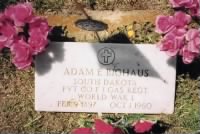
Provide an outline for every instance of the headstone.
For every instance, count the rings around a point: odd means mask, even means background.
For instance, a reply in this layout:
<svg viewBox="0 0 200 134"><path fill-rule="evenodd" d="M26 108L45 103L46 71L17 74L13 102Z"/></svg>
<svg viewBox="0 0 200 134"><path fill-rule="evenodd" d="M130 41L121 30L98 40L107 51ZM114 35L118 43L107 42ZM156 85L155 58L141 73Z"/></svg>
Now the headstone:
<svg viewBox="0 0 200 134"><path fill-rule="evenodd" d="M75 43L69 42L61 43L57 43L55 42L50 44L45 53L36 57L35 89L35 109L39 111L71 112L86 112L119 113L140 113L157 114L162 113L171 114L174 110L175 87L176 75L176 58L171 58L157 48L156 45L144 44L137 45L129 44L111 44Z"/></svg>

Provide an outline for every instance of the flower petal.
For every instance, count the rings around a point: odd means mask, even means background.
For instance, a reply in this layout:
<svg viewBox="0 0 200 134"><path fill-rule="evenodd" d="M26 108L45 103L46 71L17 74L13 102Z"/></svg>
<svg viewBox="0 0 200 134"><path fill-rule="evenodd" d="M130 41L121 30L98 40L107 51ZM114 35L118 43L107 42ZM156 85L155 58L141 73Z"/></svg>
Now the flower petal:
<svg viewBox="0 0 200 134"><path fill-rule="evenodd" d="M106 123L99 119L96 119L95 122L95 129L97 133L110 134L124 134L124 132L119 128L115 128L111 125Z"/></svg>
<svg viewBox="0 0 200 134"><path fill-rule="evenodd" d="M73 134L94 134L92 128L79 128L74 130L70 133Z"/></svg>
<svg viewBox="0 0 200 134"><path fill-rule="evenodd" d="M174 16L175 21L175 25L179 28L183 28L188 24L190 23L192 19L190 15L183 13L185 12L178 11L180 12L176 12Z"/></svg>
<svg viewBox="0 0 200 134"><path fill-rule="evenodd" d="M150 132L154 124L153 122L147 121L136 121L138 122L134 123L133 127L134 125L134 131L137 133L141 133Z"/></svg>
<svg viewBox="0 0 200 134"><path fill-rule="evenodd" d="M156 22L156 27L155 31L158 33L164 34L170 31L174 28L175 28L174 24L173 23L173 17L171 16L167 16L159 15L158 17L157 15Z"/></svg>
<svg viewBox="0 0 200 134"><path fill-rule="evenodd" d="M26 69L30 67L32 63L33 58L32 57L32 52L30 47L24 40L20 39L21 40L17 39L16 39L10 49L11 49L11 52L13 56L12 63L19 69Z"/></svg>
<svg viewBox="0 0 200 134"><path fill-rule="evenodd" d="M5 12L5 16L14 21L15 25L18 26L23 26L32 19L33 15L33 9L31 4L29 3L20 3L16 5L11 5L7 8L6 8Z"/></svg>

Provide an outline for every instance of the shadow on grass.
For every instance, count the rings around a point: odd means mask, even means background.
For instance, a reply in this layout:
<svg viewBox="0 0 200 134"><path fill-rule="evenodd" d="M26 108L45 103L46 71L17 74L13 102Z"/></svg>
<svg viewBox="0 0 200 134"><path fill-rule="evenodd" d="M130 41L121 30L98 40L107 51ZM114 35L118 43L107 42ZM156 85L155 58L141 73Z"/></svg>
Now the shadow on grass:
<svg viewBox="0 0 200 134"><path fill-rule="evenodd" d="M52 41L57 42L75 42L75 38L70 38L66 36L65 37L65 32L66 28L64 27L63 29L62 26L55 26L55 28L54 26L51 32L51 33L48 38Z"/></svg>
<svg viewBox="0 0 200 134"><path fill-rule="evenodd" d="M8 6L12 4L15 4L21 0L0 0L0 13L2 11Z"/></svg>
<svg viewBox="0 0 200 134"><path fill-rule="evenodd" d="M115 35L110 37L103 41L103 43L123 43L132 44L132 43L127 36L123 33L119 33Z"/></svg>
<svg viewBox="0 0 200 134"><path fill-rule="evenodd" d="M188 64L184 64L182 60L182 57L178 57L177 60L177 75L188 74L189 74L190 78L193 79L199 79L200 77L200 59L196 59L196 60L192 62L194 63Z"/></svg>
<svg viewBox="0 0 200 134"><path fill-rule="evenodd" d="M163 134L169 130L171 126L171 125L168 124L162 121L158 121L152 126L151 130L141 133L140 134ZM132 126L128 128L125 128L128 130L129 134L139 134L137 133L134 131L134 128L132 128ZM144 129L145 126L142 127L144 128L140 128L140 129Z"/></svg>
<svg viewBox="0 0 200 134"><path fill-rule="evenodd" d="M157 123L153 125L152 129L152 133L157 134L161 134L166 132L171 126L171 125L166 123L162 121L157 121Z"/></svg>
<svg viewBox="0 0 200 134"><path fill-rule="evenodd" d="M65 36L64 35L64 31L61 26L57 26L53 28L50 35L49 34L49 39L56 43L49 43L49 44L45 52L37 56L36 59L36 64L35 65L37 69L36 68L36 73L37 71L38 75L44 75L44 74L49 72L52 67L52 64L55 62L62 62L64 59L64 47L63 49L64 42L72 42L76 40L73 38L69 38ZM37 59L41 59L39 60L37 60Z"/></svg>

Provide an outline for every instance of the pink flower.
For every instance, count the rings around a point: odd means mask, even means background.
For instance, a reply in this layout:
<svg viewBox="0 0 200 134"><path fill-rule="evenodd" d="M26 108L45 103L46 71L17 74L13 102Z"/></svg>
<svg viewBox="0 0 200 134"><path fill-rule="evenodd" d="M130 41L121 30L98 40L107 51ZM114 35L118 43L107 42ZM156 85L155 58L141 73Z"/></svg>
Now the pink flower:
<svg viewBox="0 0 200 134"><path fill-rule="evenodd" d="M30 37L28 41L33 51L33 54L36 55L44 50L48 43L48 41L47 37L50 30L50 29L46 20L42 18L38 17L35 17L31 22L29 25L29 33Z"/></svg>
<svg viewBox="0 0 200 134"><path fill-rule="evenodd" d="M176 12L175 12L174 16L158 16L156 20L156 32L160 33L161 34L165 34L162 36L164 36L159 43L159 47L161 51L166 51L166 53L170 56L174 56L178 54L182 55L184 64L188 64L191 63L200 53L200 30L194 29L189 29L188 31L188 24L191 22L192 18L191 16L200 16L200 1L198 0L170 0L170 2L175 8L178 7L183 7L189 11L190 15L180 11Z"/></svg>
<svg viewBox="0 0 200 134"><path fill-rule="evenodd" d="M95 119L95 129L97 133L102 134L100 133L107 134L124 134L124 133L120 128L116 128L111 125L110 125L106 123L101 120L97 119L96 121Z"/></svg>
<svg viewBox="0 0 200 134"><path fill-rule="evenodd" d="M5 17L5 16L0 15L0 48L6 47L10 47L13 41L13 39L17 32L16 33L16 29L15 27L9 19L8 21Z"/></svg>
<svg viewBox="0 0 200 134"><path fill-rule="evenodd" d="M187 31L185 28L177 28L173 30L170 32L176 35L176 37L183 38L181 39L185 38L185 33L186 35Z"/></svg>
<svg viewBox="0 0 200 134"><path fill-rule="evenodd" d="M74 130L73 130L71 134L94 134L93 130L91 129L93 128L79 128Z"/></svg>
<svg viewBox="0 0 200 134"><path fill-rule="evenodd" d="M1 23L5 18L5 17L3 13L0 13L0 25L1 27Z"/></svg>
<svg viewBox="0 0 200 134"><path fill-rule="evenodd" d="M187 7L192 5L193 4L193 0L169 0L173 7L178 7L187 6Z"/></svg>
<svg viewBox="0 0 200 134"><path fill-rule="evenodd" d="M133 124L134 128L134 131L137 133L143 133L150 132L154 124L153 122L147 121L137 121L137 122Z"/></svg>
<svg viewBox="0 0 200 134"><path fill-rule="evenodd" d="M33 18L33 9L31 4L29 3L24 3L22 4L12 5L7 8L6 8L5 12L5 16L9 18L14 21L15 25L18 26L23 26Z"/></svg>
<svg viewBox="0 0 200 134"><path fill-rule="evenodd" d="M177 7L184 7L188 9L189 9L190 12L192 16L200 16L200 4L199 0L170 0L170 2L172 5L172 6L176 8Z"/></svg>
<svg viewBox="0 0 200 134"><path fill-rule="evenodd" d="M50 28L46 19L44 18L38 17L34 17L29 24L29 35L32 35L32 31L34 34L34 32L37 28L37 31L44 35L46 38L50 30Z"/></svg>
<svg viewBox="0 0 200 134"><path fill-rule="evenodd" d="M182 55L182 59L185 64L189 64L192 63L192 62L195 58L196 56L197 58L198 54L191 51L191 47L190 49L189 45L185 45L180 52L180 55Z"/></svg>
<svg viewBox="0 0 200 134"><path fill-rule="evenodd" d="M194 29L190 29L186 34L186 39L188 42L188 48L191 52L199 54L200 52L200 30Z"/></svg>
<svg viewBox="0 0 200 134"><path fill-rule="evenodd" d="M104 122L102 120L96 119L95 122L95 127L94 125L95 129L94 130L91 128L79 128L72 131L72 134L124 134L124 133L120 128L116 128L111 125Z"/></svg>
<svg viewBox="0 0 200 134"><path fill-rule="evenodd" d="M199 18L200 14L200 6L197 7L193 8L190 9L190 12L193 17L194 16L198 16Z"/></svg>
<svg viewBox="0 0 200 134"><path fill-rule="evenodd" d="M167 16L159 15L158 17L157 15L156 22L156 32L162 34L164 34L170 31L175 28L174 22L174 18L171 16Z"/></svg>
<svg viewBox="0 0 200 134"><path fill-rule="evenodd" d="M12 63L19 69L25 69L31 66L33 58L33 55L37 55L39 53L43 51L48 43L48 37L47 37L50 30L46 19L39 17L34 16L33 11L32 5L29 3L21 3L19 4L10 6L5 9L4 13L0 13L0 51L5 47L11 48L10 49L13 56Z"/></svg>
<svg viewBox="0 0 200 134"><path fill-rule="evenodd" d="M175 29L179 28L183 28L187 27L187 23L188 25L191 21L191 16L186 14L182 12L176 12L174 16L161 16L163 15L157 16L156 21L156 32L161 34L165 34Z"/></svg>
<svg viewBox="0 0 200 134"><path fill-rule="evenodd" d="M15 66L19 69L26 69L30 67L32 62L32 52L30 47L29 44L27 44L22 38L20 39L16 39L13 44L11 48L11 52L13 56L13 57L12 61Z"/></svg>
<svg viewBox="0 0 200 134"><path fill-rule="evenodd" d="M184 44L184 36L177 36L175 33L177 32L172 32L167 34L166 34L163 39L159 42L159 47L161 51L166 51L166 52L169 56L173 56L177 55L177 54Z"/></svg>
<svg viewBox="0 0 200 134"><path fill-rule="evenodd" d="M178 12L176 12L174 16L174 25L178 28L182 28L186 27L186 25L190 23L192 18L191 17L191 16L180 11Z"/></svg>
<svg viewBox="0 0 200 134"><path fill-rule="evenodd" d="M48 43L48 41L47 37L38 31L38 28L37 30L36 28L34 32L33 30L28 40L28 44L29 42L31 49L32 47L33 54L36 55L41 52L44 51L44 50L46 47Z"/></svg>

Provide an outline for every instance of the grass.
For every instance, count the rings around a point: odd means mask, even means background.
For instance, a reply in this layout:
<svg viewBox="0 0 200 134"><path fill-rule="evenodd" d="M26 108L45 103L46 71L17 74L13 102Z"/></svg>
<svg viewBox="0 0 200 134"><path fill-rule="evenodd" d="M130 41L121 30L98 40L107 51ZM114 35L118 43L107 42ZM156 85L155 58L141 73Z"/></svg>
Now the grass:
<svg viewBox="0 0 200 134"><path fill-rule="evenodd" d="M122 33L126 35L129 39L129 41L133 43L134 44L146 43L153 44L158 42L160 38L160 35L156 33L155 32L154 30L155 28L154 24L150 23L152 22L145 22L141 23L143 22L137 23L139 22L133 22L133 23L126 26L120 27L119 26L118 30L114 31L113 34L116 34L116 32Z"/></svg>
<svg viewBox="0 0 200 134"><path fill-rule="evenodd" d="M34 0L33 3L34 7L39 14L40 12L40 14L45 12L45 11L57 13L61 11L63 7L64 8L65 8L64 5L64 0L56 0L52 1L48 0L50 1L46 0L48 1L44 0L46 1L42 0Z"/></svg>
<svg viewBox="0 0 200 134"><path fill-rule="evenodd" d="M78 127L78 123L77 120L82 117L88 114L84 113L61 113L39 112L34 111L34 69L32 68L26 71L17 71L10 61L10 55L6 53L7 54L0 54L0 111L0 132L11 132L15 133L28 132L60 132L58 133L64 132L68 132L72 129Z"/></svg>
<svg viewBox="0 0 200 134"><path fill-rule="evenodd" d="M140 10L151 9L164 10L168 9L168 0L78 0L78 2L82 4L85 8L97 10L112 10L116 9L125 10ZM67 14L76 13L80 9L76 7L78 7L73 0L33 0L32 2L37 12L44 14L49 12L54 14L61 13ZM67 13L66 11L67 9Z"/></svg>
<svg viewBox="0 0 200 134"><path fill-rule="evenodd" d="M175 131L179 133L181 132L183 133L184 132L189 133L200 130L200 126L199 128L200 122L199 118L200 120L199 95L199 80L195 80L191 79L189 75L179 75L177 81L176 99L175 104L175 113L169 116L164 116L164 118L160 118L165 120L171 124L173 124L172 129L169 131Z"/></svg>

